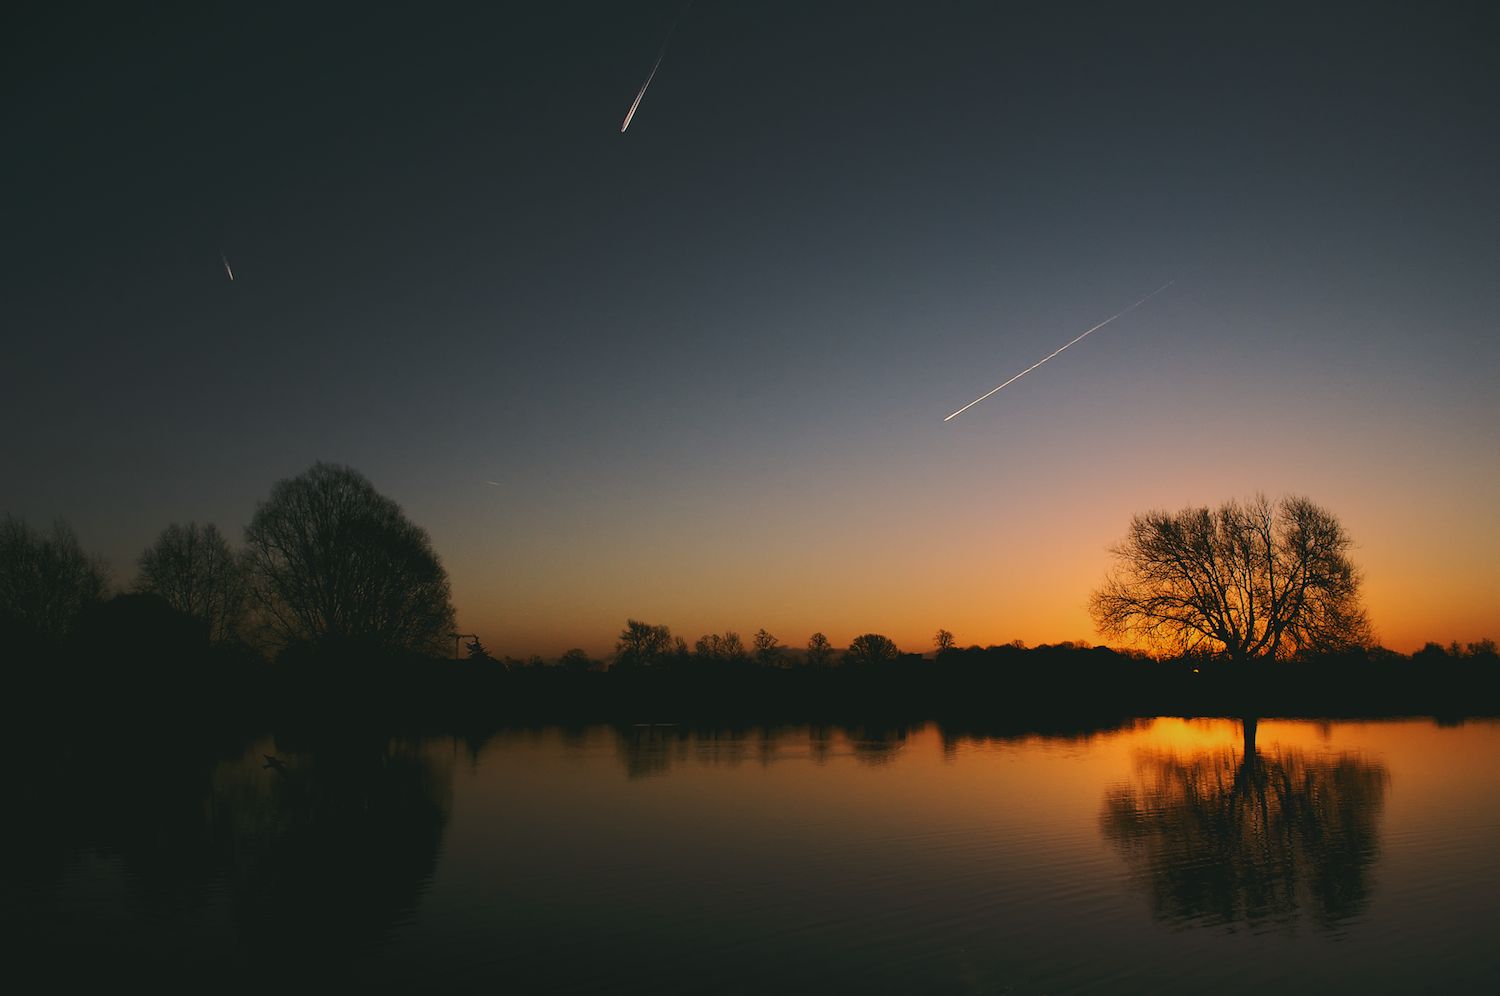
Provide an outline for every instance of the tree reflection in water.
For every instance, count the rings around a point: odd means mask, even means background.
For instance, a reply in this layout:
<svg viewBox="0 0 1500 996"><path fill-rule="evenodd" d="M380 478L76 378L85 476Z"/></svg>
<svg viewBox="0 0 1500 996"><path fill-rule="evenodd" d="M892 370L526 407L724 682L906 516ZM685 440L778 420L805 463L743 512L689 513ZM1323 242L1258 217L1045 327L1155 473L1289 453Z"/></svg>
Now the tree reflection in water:
<svg viewBox="0 0 1500 996"><path fill-rule="evenodd" d="M344 736L297 742L265 740L247 750L217 750L165 738L138 752L141 763L122 768L118 742L79 743L42 751L15 788L28 816L1 836L7 856L0 877L8 893L0 903L0 921L21 944L21 968L46 972L58 989L87 988L126 976L151 977L168 989L190 978L196 987L222 986L224 970L260 982L350 981L351 966L374 963L367 955L414 915L435 868L451 805L451 774L445 753L411 741ZM234 929L221 931L215 910L222 910ZM81 959L71 954L85 945L96 957Z"/></svg>
<svg viewBox="0 0 1500 996"><path fill-rule="evenodd" d="M384 939L391 928L411 918L434 870L451 804L451 774L433 753L411 743L394 741L354 745L322 743L292 755L284 771L239 768L218 782L213 800L220 824L232 839L229 867L240 931L266 958L298 964L337 963Z"/></svg>
<svg viewBox="0 0 1500 996"><path fill-rule="evenodd" d="M1156 918L1169 922L1253 928L1290 927L1305 915L1322 928L1333 929L1359 914L1370 901L1370 871L1378 852L1379 822L1389 777L1384 766L1352 754L1314 755L1278 746L1263 754L1255 748L1255 722L1246 723L1246 750L1204 751L1189 755L1145 750L1137 756L1136 781L1106 793L1100 822L1105 835L1120 850L1137 881L1149 895Z"/></svg>
<svg viewBox="0 0 1500 996"><path fill-rule="evenodd" d="M629 777L635 779L668 774L674 765L690 761L697 764L734 767L752 758L764 767L792 757L809 757L820 765L836 754L845 752L864 765L879 766L891 763L905 746L911 731L906 725L781 727L776 725L752 728L688 727L672 724L639 724L616 728L615 745Z"/></svg>

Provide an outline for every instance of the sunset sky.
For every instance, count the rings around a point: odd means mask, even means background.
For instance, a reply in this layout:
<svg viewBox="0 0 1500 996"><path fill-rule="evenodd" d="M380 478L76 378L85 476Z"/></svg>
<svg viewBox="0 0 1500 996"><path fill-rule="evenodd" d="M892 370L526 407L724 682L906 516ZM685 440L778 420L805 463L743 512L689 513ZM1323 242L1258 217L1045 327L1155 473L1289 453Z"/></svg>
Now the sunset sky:
<svg viewBox="0 0 1500 996"><path fill-rule="evenodd" d="M1500 635L1500 238L1500 77L1487 5L1038 5L1019 14L991 2L695 3L686 11L628 133L619 126L681 3L512 3L446 14L431 6L198 4L170 15L51 6L5 29L0 395L0 509L42 524L59 515L129 583L137 555L169 521L211 521L236 538L274 482L322 460L354 466L428 530L450 573L460 624L498 653L606 652L628 616L683 634L765 628L795 646L820 629L837 645L870 630L922 651L941 625L963 644L1098 638L1085 607L1133 513L1254 495L1304 494L1336 513L1352 535L1377 635L1392 649ZM948 424L943 417L1171 279L1174 286Z"/></svg>

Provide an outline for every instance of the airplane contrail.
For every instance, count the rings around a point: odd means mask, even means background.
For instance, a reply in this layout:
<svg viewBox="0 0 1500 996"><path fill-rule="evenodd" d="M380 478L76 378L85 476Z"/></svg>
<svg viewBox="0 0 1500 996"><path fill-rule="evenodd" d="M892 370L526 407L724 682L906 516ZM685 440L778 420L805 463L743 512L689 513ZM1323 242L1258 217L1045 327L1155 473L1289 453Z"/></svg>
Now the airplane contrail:
<svg viewBox="0 0 1500 996"><path fill-rule="evenodd" d="M232 283L235 279L234 274L227 260L227 256L221 251L221 259L227 275Z"/></svg>
<svg viewBox="0 0 1500 996"><path fill-rule="evenodd" d="M657 60L630 107L620 128L620 133L624 133L628 127L650 84L665 54L665 43Z"/></svg>
<svg viewBox="0 0 1500 996"><path fill-rule="evenodd" d="M1176 281L1170 281L1156 290L1130 305L1116 314L1095 325L1048 355L978 398L949 415L942 421L946 423L1035 369L1094 332L1143 304L1172 285Z"/></svg>
<svg viewBox="0 0 1500 996"><path fill-rule="evenodd" d="M655 63L631 105L620 127L621 135L625 132L638 108L664 57L670 39L682 15L680 14L673 22L664 40ZM684 6L683 13L688 9Z"/></svg>

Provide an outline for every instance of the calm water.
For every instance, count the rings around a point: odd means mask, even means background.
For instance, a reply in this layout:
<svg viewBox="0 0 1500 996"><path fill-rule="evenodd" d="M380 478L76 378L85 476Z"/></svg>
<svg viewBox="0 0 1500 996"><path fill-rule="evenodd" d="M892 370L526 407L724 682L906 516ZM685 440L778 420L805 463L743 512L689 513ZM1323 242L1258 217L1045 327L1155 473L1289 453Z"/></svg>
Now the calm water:
<svg viewBox="0 0 1500 996"><path fill-rule="evenodd" d="M604 991L1057 993L1087 991L1489 991L1500 967L1500 723L1261 721L1250 761L1238 722L1160 720L1070 738L958 736L935 725L894 730L787 728L716 733L665 726L507 732L486 740L320 745L262 740L243 752L182 759L57 749L55 765L29 784L7 832L6 930L23 967L31 961L65 984L85 975L134 976L204 986L339 983L433 990Z"/></svg>

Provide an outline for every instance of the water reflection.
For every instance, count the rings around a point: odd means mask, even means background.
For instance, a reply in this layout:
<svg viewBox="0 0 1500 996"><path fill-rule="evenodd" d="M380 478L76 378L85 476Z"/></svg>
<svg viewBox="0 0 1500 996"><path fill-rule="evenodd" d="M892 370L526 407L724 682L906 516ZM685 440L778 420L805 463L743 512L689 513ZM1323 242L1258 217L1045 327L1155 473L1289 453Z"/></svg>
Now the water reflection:
<svg viewBox="0 0 1500 996"><path fill-rule="evenodd" d="M237 764L216 780L213 802L221 834L226 836L235 915L245 936L274 959L293 962L336 961L382 941L393 926L410 918L434 870L451 804L451 776L444 764L412 743L324 744L271 757L259 769Z"/></svg>
<svg viewBox="0 0 1500 996"><path fill-rule="evenodd" d="M625 767L628 777L634 779L663 774L670 770L674 754L678 752L681 735L675 726L641 724L630 727L616 728L616 742L618 753Z"/></svg>
<svg viewBox="0 0 1500 996"><path fill-rule="evenodd" d="M346 733L209 745L185 739L35 740L9 796L17 817L0 829L0 918L28 973L66 992L134 976L175 987L558 992L1037 992L1262 992L1291 978L1310 991L1422 991L1426 966L1442 963L1447 991L1484 991L1495 960L1488 932L1500 886L1492 841L1500 818L1500 724L1442 728L1428 722L1269 726L1245 751L1231 722L1168 720L1046 732L1006 723L948 722L908 727L889 721L833 725L527 727L419 742Z"/></svg>
<svg viewBox="0 0 1500 996"><path fill-rule="evenodd" d="M767 725L754 727L694 726L675 724L638 724L614 727L614 748L630 779L664 775L680 764L687 763L733 767L753 758L763 767L786 760L810 760L821 767L834 758L847 757L862 765L877 768L887 766L907 753L909 744L927 731L930 725L895 722L877 722L858 724ZM1087 742L1099 736L1134 727L1145 721L1101 721L1095 724L1060 724L1048 725L970 721L936 723L943 757L953 761L963 746L1016 744L1038 741L1069 744Z"/></svg>
<svg viewBox="0 0 1500 996"><path fill-rule="evenodd" d="M115 743L79 743L51 752L38 748L37 759L17 790L29 817L6 835L4 924L61 986L132 970L184 977L230 963L250 975L305 979L344 967L387 939L392 928L410 918L435 867L451 804L451 776L442 753L411 743L348 739L296 743L268 740L229 755L201 745L159 743L124 767ZM80 943L106 958L79 961L66 953ZM230 934L205 932L218 919L217 910L236 927Z"/></svg>
<svg viewBox="0 0 1500 996"><path fill-rule="evenodd" d="M1322 928L1333 929L1361 913L1370 901L1372 867L1379 851L1379 824L1389 778L1384 766L1350 753L1315 755L1279 746L1262 753L1255 744L1253 723L1249 723L1245 750L1217 749L1185 755L1148 749L1137 752L1135 782L1107 791L1100 820L1104 834L1117 847L1150 900L1155 917L1164 921L1257 929L1290 927L1305 915Z"/></svg>
<svg viewBox="0 0 1500 996"><path fill-rule="evenodd" d="M834 756L846 755L865 765L882 766L894 760L905 746L913 730L905 725L828 726L786 727L772 725L748 729L715 727L694 728L675 724L638 724L615 728L615 748L629 778L635 779L667 774L675 764L689 762L712 766L736 766L752 759L764 767L784 760L809 758L821 766Z"/></svg>
<svg viewBox="0 0 1500 996"><path fill-rule="evenodd" d="M891 763L906 745L910 733L905 725L888 726L864 726L851 729L848 735L855 759L865 764L878 766Z"/></svg>

